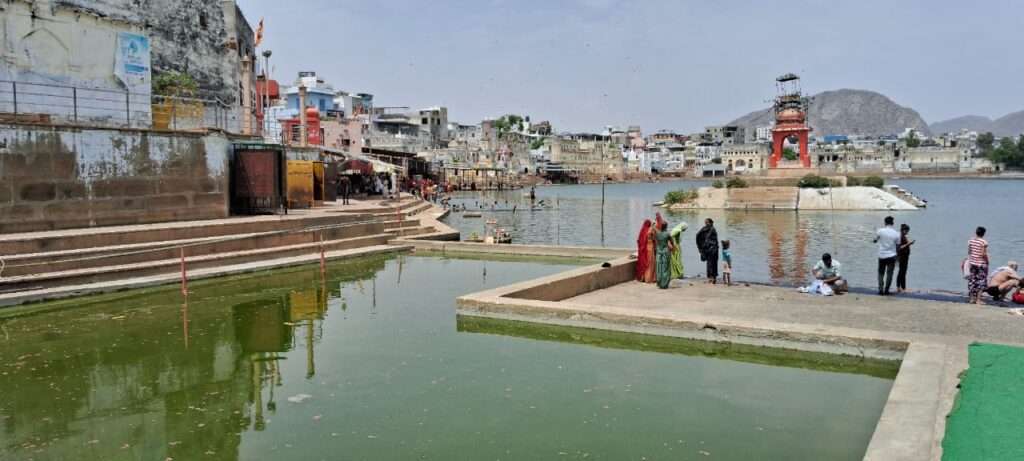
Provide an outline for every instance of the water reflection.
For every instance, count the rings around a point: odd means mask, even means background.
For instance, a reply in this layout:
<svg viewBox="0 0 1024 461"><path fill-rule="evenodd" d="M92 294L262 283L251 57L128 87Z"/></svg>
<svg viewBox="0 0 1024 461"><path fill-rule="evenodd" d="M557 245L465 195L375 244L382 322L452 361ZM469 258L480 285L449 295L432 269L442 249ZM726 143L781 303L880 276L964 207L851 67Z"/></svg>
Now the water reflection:
<svg viewBox="0 0 1024 461"><path fill-rule="evenodd" d="M642 451L652 458L677 459L700 442L720 460L748 459L753 451L772 459L860 459L891 385L885 373L850 374L826 365L795 368L763 366L754 358L741 362L700 358L738 352L723 345L695 345L693 356L640 352L627 339L561 330L541 334L574 338L572 343L539 341L517 337L459 333L476 329L454 315L454 297L571 269L569 260L531 261L510 257L493 260L420 255L415 257L370 258L330 265L325 277L316 265L247 276L193 283L185 304L177 287L65 301L45 306L49 312L0 318L0 459L62 460L67 459L337 459L428 459L557 459L560 452L591 453L596 458L627 459ZM680 352L679 344L645 337L642 350Z"/></svg>
<svg viewBox="0 0 1024 461"><path fill-rule="evenodd" d="M295 348L305 348L305 380L316 376L316 350L324 335L323 327L330 299L341 299L342 282L373 279L384 267L385 259L368 259L325 277L315 270L302 270L276 275L271 281L279 290L268 290L266 277L242 278L226 283L194 283L188 300L175 304L182 297L176 288L158 290L140 295L114 295L62 303L65 309L44 315L44 323L35 316L9 317L0 321L4 344L0 353L0 419L4 430L0 436L0 459L64 460L69 459L238 459L242 432L266 430L268 417L276 412L279 398L275 391L286 383L282 363ZM225 307L224 303L237 298L243 299Z"/></svg>

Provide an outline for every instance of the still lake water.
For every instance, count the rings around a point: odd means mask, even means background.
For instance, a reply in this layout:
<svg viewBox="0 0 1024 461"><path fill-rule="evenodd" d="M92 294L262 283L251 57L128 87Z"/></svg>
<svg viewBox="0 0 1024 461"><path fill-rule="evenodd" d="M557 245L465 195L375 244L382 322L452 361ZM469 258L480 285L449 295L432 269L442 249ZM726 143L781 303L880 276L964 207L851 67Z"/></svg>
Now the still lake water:
<svg viewBox="0 0 1024 461"><path fill-rule="evenodd" d="M845 274L854 286L876 288L877 254L873 239L885 216L893 214L897 222L911 225L911 237L917 241L912 251L908 283L910 289L966 291L966 284L959 273L959 265L966 254L966 243L978 225L987 227L994 269L1011 259L1024 261L1024 217L1021 213L1020 197L1024 190L1024 180L953 179L901 179L888 181L902 186L930 202L927 210L896 212L807 211L789 212L711 210L695 212L666 212L651 206L669 191L709 185L707 181L688 181L605 185L604 232L601 228L601 185L550 186L537 188L538 199L558 206L546 211L527 211L529 199L522 196L525 191L490 192L483 196L501 210L519 205L517 213L484 211L483 218L464 218L456 212L446 220L465 235L482 231L486 219L495 219L512 233L514 243L634 247L641 223L659 210L672 226L683 220L691 227L683 236L684 263L688 277L705 272L694 244L695 235L707 217L714 219L720 239L731 239L735 279L791 286L807 283L810 270L825 251L842 263ZM454 201L474 209L483 198L461 192Z"/></svg>
<svg viewBox="0 0 1024 461"><path fill-rule="evenodd" d="M175 287L89 297L43 305L29 313L6 312L0 321L0 460L174 460L339 459L351 460L468 459L724 459L861 459L898 367L893 362L858 362L831 356L458 317L453 303L456 296L566 270L579 261L453 259L423 255L375 257L331 264L325 280L316 265L192 283L187 305Z"/></svg>

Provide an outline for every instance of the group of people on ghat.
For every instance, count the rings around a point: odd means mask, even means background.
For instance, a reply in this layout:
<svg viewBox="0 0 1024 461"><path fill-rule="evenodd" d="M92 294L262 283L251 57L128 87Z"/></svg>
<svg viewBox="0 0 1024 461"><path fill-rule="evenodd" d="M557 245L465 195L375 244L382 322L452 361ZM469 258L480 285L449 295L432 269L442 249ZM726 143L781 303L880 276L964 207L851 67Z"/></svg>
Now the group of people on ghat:
<svg viewBox="0 0 1024 461"><path fill-rule="evenodd" d="M658 212L653 222L649 219L645 220L637 237L637 253L636 280L645 283L656 283L659 288L667 290L672 280L684 278L684 269L681 246L681 234L687 230L688 226L685 222L680 223L669 230L667 221ZM703 228L697 233L696 244L702 260L706 262L708 283L717 283L720 243L723 280L726 284L731 284L732 261L729 240L719 241L712 219L707 219Z"/></svg>
<svg viewBox="0 0 1024 461"><path fill-rule="evenodd" d="M653 220L645 220L637 238L636 280L645 283L655 283L662 289L668 288L671 280L684 278L680 236L687 228L687 223L681 223L669 230L667 221L658 212ZM983 295L987 295L996 301L1010 300L1024 305L1024 286L1017 262L1012 261L991 271L985 227L978 227L973 238L968 241L968 253L962 264L963 274L968 283L968 299L970 303L984 304ZM910 237L910 226L903 222L897 231L895 220L891 215L883 219L883 226L876 231L874 241L878 250L877 280L878 294L882 296L892 295L892 284L895 277L897 294L906 292L911 251L916 241ZM730 285L733 266L730 240L718 240L718 234L712 219L706 219L705 224L696 235L696 245L702 261L706 263L707 283L718 283L720 266L723 283ZM824 253L811 270L813 280L809 286L798 288L802 292L829 296L848 292L849 285L842 272L842 264L829 253Z"/></svg>
<svg viewBox="0 0 1024 461"><path fill-rule="evenodd" d="M1019 304L1024 304L1024 292L1017 262L1011 261L989 273L990 262L988 250L989 245L985 237L987 230L983 227L978 227L973 238L968 241L967 256L960 266L968 285L968 302L984 305L983 295L987 294L995 301L1011 300ZM877 272L878 294L882 296L890 296L893 279L895 273L897 294L906 292L911 249L916 242L909 237L910 226L904 223L896 230L894 217L888 215L883 222L883 226L877 230L874 241L878 246L878 268ZM842 274L841 264L826 252L811 270L814 280L810 286L800 288L802 292L817 293L828 296L848 291L848 283Z"/></svg>

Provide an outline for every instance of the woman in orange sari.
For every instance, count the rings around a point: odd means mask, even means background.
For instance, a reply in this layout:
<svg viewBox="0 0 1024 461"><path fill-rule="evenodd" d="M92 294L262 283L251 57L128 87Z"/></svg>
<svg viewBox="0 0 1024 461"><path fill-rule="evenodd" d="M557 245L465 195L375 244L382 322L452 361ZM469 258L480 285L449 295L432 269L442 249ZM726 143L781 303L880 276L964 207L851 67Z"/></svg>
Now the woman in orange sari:
<svg viewBox="0 0 1024 461"><path fill-rule="evenodd" d="M647 257L643 281L645 283L656 283L656 249L655 238L658 231L656 224L652 224L649 228L646 238L646 257Z"/></svg>
<svg viewBox="0 0 1024 461"><path fill-rule="evenodd" d="M645 282L647 270L651 267L650 258L651 252L648 247L650 232L652 224L649 219L644 221L643 225L637 238L637 256L636 273L635 277L637 281Z"/></svg>

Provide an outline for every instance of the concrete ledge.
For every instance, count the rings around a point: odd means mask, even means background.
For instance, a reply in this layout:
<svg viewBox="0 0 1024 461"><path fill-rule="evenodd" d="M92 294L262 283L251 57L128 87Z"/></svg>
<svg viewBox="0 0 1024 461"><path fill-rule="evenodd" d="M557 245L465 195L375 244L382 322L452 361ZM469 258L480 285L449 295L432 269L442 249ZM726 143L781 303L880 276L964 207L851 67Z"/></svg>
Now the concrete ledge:
<svg viewBox="0 0 1024 461"><path fill-rule="evenodd" d="M594 299L595 294L580 295L589 291L600 290L632 278L635 261L621 258L611 262L611 267L589 266L554 275L463 296L457 299L457 311L460 316L488 318L617 331L816 352L821 352L901 361L900 369L864 458L870 460L941 461L941 442L945 433L945 419L952 407L956 395L960 372L967 367L967 338L941 335L916 327L903 331L884 331L851 327L747 318L654 307L650 308L588 303L580 299ZM462 244L483 246L477 252L508 246L475 244Z"/></svg>
<svg viewBox="0 0 1024 461"><path fill-rule="evenodd" d="M619 248L579 247L540 245L494 244L463 242L436 241L417 239L394 239L393 243L413 246L418 250L423 250L443 252L449 251L457 252L526 256L550 256L584 258L601 259L617 259L629 255L632 250Z"/></svg>

